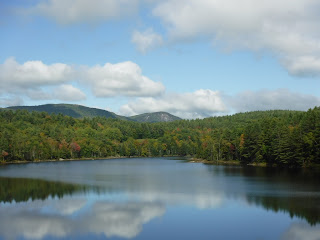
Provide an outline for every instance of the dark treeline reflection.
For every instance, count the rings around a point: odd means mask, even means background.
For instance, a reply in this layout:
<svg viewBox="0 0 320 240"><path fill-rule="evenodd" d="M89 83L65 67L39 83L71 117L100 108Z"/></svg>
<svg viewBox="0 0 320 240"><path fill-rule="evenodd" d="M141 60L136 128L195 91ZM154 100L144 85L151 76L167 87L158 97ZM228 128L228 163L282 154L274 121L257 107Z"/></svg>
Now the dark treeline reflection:
<svg viewBox="0 0 320 240"><path fill-rule="evenodd" d="M25 202L29 200L44 200L50 197L54 198L55 197L61 198L65 195L72 195L73 193L81 191L82 192L88 190L88 187L78 185L59 182L53 182L42 180L35 179L17 178L12 178L0 177L0 202L13 202L11 201L20 202Z"/></svg>
<svg viewBox="0 0 320 240"><path fill-rule="evenodd" d="M315 225L320 222L320 209L319 207L320 197L312 197L314 196L308 197L278 197L256 196L248 196L247 198L248 202L261 206L268 210L271 210L276 212L281 211L289 213L291 217L298 217L307 221L311 225Z"/></svg>
<svg viewBox="0 0 320 240"><path fill-rule="evenodd" d="M223 186L227 195L232 195L236 197L240 196L244 194L245 198L248 203L257 205L269 210L276 212L282 211L288 213L292 217L298 217L306 220L309 224L314 225L320 222L320 187L319 183L320 177L319 172L308 169L281 169L257 167L212 166L208 165L208 170L216 176L227 176L234 179L233 186ZM242 181L237 181L237 179L242 179Z"/></svg>

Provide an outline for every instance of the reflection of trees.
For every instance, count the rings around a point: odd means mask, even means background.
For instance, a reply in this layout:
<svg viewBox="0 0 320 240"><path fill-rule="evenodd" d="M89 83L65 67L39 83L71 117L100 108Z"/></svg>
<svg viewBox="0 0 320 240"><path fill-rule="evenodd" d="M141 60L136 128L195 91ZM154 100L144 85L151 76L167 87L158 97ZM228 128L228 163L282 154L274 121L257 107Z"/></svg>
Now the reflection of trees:
<svg viewBox="0 0 320 240"><path fill-rule="evenodd" d="M0 177L0 202L13 202L11 201L20 202L28 201L29 199L33 200L40 199L44 200L50 197L56 197L61 198L65 195L70 195L77 191L85 191L86 187L78 185L59 182L51 182L43 180L34 179L14 178L6 178Z"/></svg>
<svg viewBox="0 0 320 240"><path fill-rule="evenodd" d="M285 197L253 196L247 196L247 202L255 204L261 206L268 210L271 210L276 212L281 211L287 213L289 213L291 217L298 217L306 220L309 224L314 225L320 222L320 208L319 204L320 200L319 197Z"/></svg>
<svg viewBox="0 0 320 240"><path fill-rule="evenodd" d="M261 179L267 183L261 183L262 187L266 184L268 191L266 194L257 195L256 193L247 193L247 199L249 203L253 203L275 212L282 211L290 214L291 217L297 217L305 219L309 224L314 225L320 222L320 208L319 203L320 199L318 182L319 176L316 171L295 169L278 169L251 168L243 170L243 175Z"/></svg>
<svg viewBox="0 0 320 240"><path fill-rule="evenodd" d="M153 219L162 216L165 212L165 206L158 202L121 201L99 200L97 196L117 193L117 191L108 187L99 187L58 182L34 179L22 178L6 178L0 177L0 235L0 239L15 239L22 236L28 239L42 239L49 236L62 237L91 234L103 235L107 237L121 237L130 238L134 237L140 233L144 225ZM74 194L79 192L84 193L89 193L97 199L88 201L82 194ZM4 202L13 204L1 204Z"/></svg>
<svg viewBox="0 0 320 240"><path fill-rule="evenodd" d="M251 195L251 193L247 194L247 199L249 203L253 203L275 212L282 211L290 214L291 217L299 217L307 220L309 224L314 225L320 222L320 208L319 204L320 200L319 187L318 183L319 181L319 176L317 172L309 169L284 169L262 168L248 168L244 170L243 175L248 176L257 177L264 180L267 184L269 191L263 197L263 193L260 195L255 194Z"/></svg>
<svg viewBox="0 0 320 240"><path fill-rule="evenodd" d="M320 187L319 183L320 179L319 171L308 169L282 169L274 168L252 167L228 166L218 166L208 165L207 168L217 182L222 182L224 187L219 189L227 195L237 197L244 195L246 200L251 204L255 204L269 210L277 212L280 211L290 214L291 217L297 217L305 219L309 224L314 225L320 222ZM231 182L227 179L233 179Z"/></svg>

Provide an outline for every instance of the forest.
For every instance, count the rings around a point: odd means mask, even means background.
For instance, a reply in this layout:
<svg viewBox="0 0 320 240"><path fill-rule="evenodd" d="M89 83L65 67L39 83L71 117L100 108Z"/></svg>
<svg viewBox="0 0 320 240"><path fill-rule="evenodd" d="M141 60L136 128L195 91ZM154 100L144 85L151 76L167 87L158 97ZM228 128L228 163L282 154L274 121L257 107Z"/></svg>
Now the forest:
<svg viewBox="0 0 320 240"><path fill-rule="evenodd" d="M320 107L316 107L305 112L281 110L261 111L233 114L234 115L192 120L181 120L164 123L142 123L110 118L100 117L78 119L60 114L49 114L45 112L29 112L25 110L0 110L0 156L1 162L50 160L117 157L136 157L185 156L208 160L213 162L226 161L234 161L244 164L258 164L262 163L269 166L304 167L314 166L320 163Z"/></svg>

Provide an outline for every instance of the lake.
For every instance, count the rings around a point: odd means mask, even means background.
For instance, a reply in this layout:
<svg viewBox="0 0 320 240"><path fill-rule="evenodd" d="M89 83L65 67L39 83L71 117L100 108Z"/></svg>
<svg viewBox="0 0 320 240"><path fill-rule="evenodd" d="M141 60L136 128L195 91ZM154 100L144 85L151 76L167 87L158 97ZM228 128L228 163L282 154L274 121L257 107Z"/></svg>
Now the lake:
<svg viewBox="0 0 320 240"><path fill-rule="evenodd" d="M190 163L178 158L131 158L127 159L35 163L0 166L0 239L247 239L286 239L290 240L301 239L315 240L320 238L320 171L275 169L252 167L209 165L198 163Z"/></svg>

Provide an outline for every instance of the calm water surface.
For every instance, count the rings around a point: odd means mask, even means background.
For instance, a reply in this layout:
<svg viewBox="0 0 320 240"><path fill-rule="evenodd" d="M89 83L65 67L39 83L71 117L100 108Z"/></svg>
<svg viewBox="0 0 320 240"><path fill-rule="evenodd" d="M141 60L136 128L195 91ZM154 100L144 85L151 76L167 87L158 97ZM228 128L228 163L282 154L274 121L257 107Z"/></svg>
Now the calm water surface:
<svg viewBox="0 0 320 240"><path fill-rule="evenodd" d="M290 240L301 239L315 240L320 238L320 173L315 171L284 170L261 168L244 168L237 166L219 166L190 163L177 159L155 158L134 159L125 159L21 164L0 167L0 239L286 239Z"/></svg>

